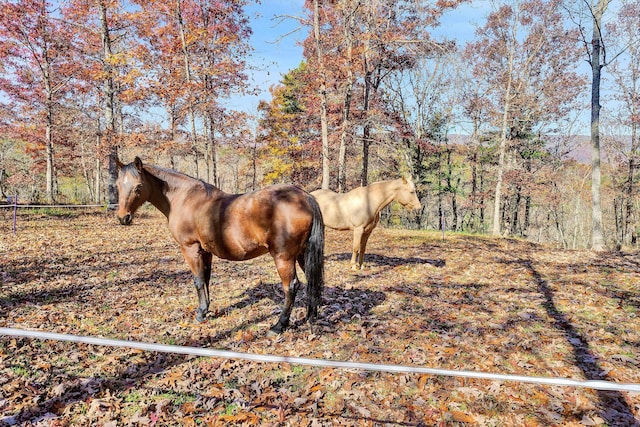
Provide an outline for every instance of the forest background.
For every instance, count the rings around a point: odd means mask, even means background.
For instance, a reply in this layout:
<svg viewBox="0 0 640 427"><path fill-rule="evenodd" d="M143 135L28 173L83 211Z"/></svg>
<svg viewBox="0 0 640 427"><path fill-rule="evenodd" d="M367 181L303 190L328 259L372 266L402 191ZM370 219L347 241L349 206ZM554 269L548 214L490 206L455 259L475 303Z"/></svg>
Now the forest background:
<svg viewBox="0 0 640 427"><path fill-rule="evenodd" d="M517 236L570 248L599 247L596 231L609 248L637 248L640 229L638 183L640 104L640 1L569 2L538 0L475 2L396 0L306 0L302 7L278 16L273 21L293 23L293 31L273 38L274 43L301 43L303 51L301 64L282 74L253 112L244 108L240 98L262 93L249 77L259 67L268 72L271 65L252 62L250 11L260 11L260 3L243 0L98 0L84 1L2 0L0 10L0 193L4 200L16 193L21 201L36 203L116 203L116 156L127 162L134 156L204 179L230 192L244 192L277 182L292 182L310 191L321 187L341 191L403 174L413 176L424 209L412 215L393 205L384 214L384 225ZM442 19L457 8L476 5L475 33L459 37L439 27Z"/></svg>

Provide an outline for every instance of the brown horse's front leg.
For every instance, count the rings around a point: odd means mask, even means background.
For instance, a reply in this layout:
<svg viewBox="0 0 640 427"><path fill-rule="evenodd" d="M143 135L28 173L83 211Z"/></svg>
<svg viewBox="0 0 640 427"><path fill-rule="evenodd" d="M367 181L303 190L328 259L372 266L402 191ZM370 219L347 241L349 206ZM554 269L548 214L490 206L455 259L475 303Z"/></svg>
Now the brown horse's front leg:
<svg viewBox="0 0 640 427"><path fill-rule="evenodd" d="M181 247L183 255L190 267L194 276L194 283L198 296L199 304L196 313L196 321L200 322L204 321L210 304L209 287L211 272L212 254L204 251L198 244L185 247Z"/></svg>
<svg viewBox="0 0 640 427"><path fill-rule="evenodd" d="M290 315L292 310L299 285L299 282L296 275L295 264L295 260L280 260L276 259L276 268L282 280L282 283L285 295L284 305L278 321L274 326L270 328L271 331L280 334L289 326Z"/></svg>

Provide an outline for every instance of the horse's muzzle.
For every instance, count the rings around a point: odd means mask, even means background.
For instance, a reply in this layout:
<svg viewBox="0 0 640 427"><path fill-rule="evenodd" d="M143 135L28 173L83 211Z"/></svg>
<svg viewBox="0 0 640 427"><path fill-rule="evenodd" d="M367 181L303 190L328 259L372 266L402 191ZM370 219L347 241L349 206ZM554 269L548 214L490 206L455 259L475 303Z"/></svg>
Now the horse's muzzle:
<svg viewBox="0 0 640 427"><path fill-rule="evenodd" d="M120 217L118 217L118 219L121 225L129 225L133 222L132 221L133 218L131 214L125 214L124 216Z"/></svg>

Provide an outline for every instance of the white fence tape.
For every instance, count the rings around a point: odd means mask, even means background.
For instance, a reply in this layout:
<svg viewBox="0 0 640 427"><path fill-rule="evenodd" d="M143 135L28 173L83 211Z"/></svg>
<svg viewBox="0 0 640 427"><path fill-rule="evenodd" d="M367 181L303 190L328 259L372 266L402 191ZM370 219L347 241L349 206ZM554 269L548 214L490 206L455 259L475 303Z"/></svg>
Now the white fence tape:
<svg viewBox="0 0 640 427"><path fill-rule="evenodd" d="M21 209L26 208L33 209L48 208L46 209L55 208L67 209L78 208L104 208L108 206L116 206L118 205L92 204L85 204L83 205L79 204L57 205L24 204L0 204L0 208L16 208Z"/></svg>
<svg viewBox="0 0 640 427"><path fill-rule="evenodd" d="M541 377L536 377L468 371L463 371L396 365L353 362L271 355L246 353L205 348L168 345L82 336L7 328L0 328L0 334L10 336L65 341L95 345L121 347L158 352L222 358L274 363L286 363L321 367L342 368L395 373L411 373L493 380L532 383L548 385L577 387L601 390L633 392L640 393L640 384L629 384L595 380L582 381L563 378Z"/></svg>

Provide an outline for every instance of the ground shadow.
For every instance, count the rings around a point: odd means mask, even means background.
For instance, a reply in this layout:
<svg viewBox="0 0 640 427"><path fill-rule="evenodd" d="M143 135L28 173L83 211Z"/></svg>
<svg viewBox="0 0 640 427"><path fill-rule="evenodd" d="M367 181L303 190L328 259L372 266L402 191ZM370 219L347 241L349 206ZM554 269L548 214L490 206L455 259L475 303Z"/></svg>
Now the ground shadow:
<svg viewBox="0 0 640 427"><path fill-rule="evenodd" d="M90 378L70 375L65 378L65 387L60 389L55 393L46 393L45 388L41 391L44 396L37 404L23 406L18 412L9 416L12 423L38 422L53 414L60 415L70 405L80 402L89 402L105 394L115 395L136 387L144 387L144 383L153 377L176 366L189 361L193 357L177 354L148 352L143 355L142 361L121 367L116 375L105 375L100 372ZM339 328L341 324L349 322L355 317L364 318L369 316L372 308L386 300L385 293L365 290L345 289L338 287L326 287L324 291L324 303L317 321L319 327L313 328L313 334L319 334ZM260 283L243 292L240 301L218 310L218 314L232 312L267 299L278 305L283 304L283 291L280 283ZM233 336L237 332L253 324L267 320L271 316L259 315L245 320L240 324L214 335L201 335L194 339L184 338L173 344L181 346L208 347L219 347L221 341ZM92 354L92 345L57 342L49 345L75 345L81 347L77 354ZM303 285L296 296L295 307L306 307L306 292ZM360 421L411 426L421 424L395 423L391 420L376 420L358 416ZM289 330L296 334L308 333L306 329L301 327L304 321L297 321L292 324ZM16 338L16 346L29 346L30 338ZM289 412L307 413L306 409L290 407ZM124 350L115 349L116 352Z"/></svg>
<svg viewBox="0 0 640 427"><path fill-rule="evenodd" d="M515 263L527 269L531 274L537 285L537 290L544 298L543 308L554 321L553 326L564 334L573 351L576 366L580 368L587 380L597 380L610 381L609 375L597 361L598 357L591 350L588 340L571 322L568 316L557 307L554 293L548 283L534 266L532 261L528 259L520 259L506 263ZM621 392L596 390L599 400L598 404L600 415L609 425L640 426L640 422L635 417L625 397Z"/></svg>
<svg viewBox="0 0 640 427"><path fill-rule="evenodd" d="M132 279L115 279L108 281L104 281L100 284L86 284L72 283L62 286L59 285L52 289L22 290L17 290L0 296L0 308L10 310L22 305L38 305L62 303L82 299L86 295L91 295L97 290L108 290L114 292L120 291L125 292L132 287L139 286L140 283L153 283L156 288L161 289L162 287L175 286L170 283L176 282L181 283L185 281L185 276L190 275L186 272L180 271L174 271L176 272L162 275L162 280L158 280L157 274L153 273L144 274ZM65 273L73 277L73 272Z"/></svg>
<svg viewBox="0 0 640 427"><path fill-rule="evenodd" d="M322 326L322 330L329 331L335 329L341 324L348 323L354 318L366 318L374 307L383 303L386 299L386 295L382 292L354 288L348 289L340 287L324 287L323 292L323 303L316 324ZM242 300L228 306L216 310L218 314L230 314L234 311L256 304L262 300L270 300L276 307L281 307L284 302L284 292L280 283L262 283L245 290L241 295ZM219 334L207 338L212 343L228 338L234 333L250 325L267 320L270 316L263 316L259 318L247 319L243 324ZM306 285L302 284L297 293L293 308L299 307L306 308ZM305 319L293 320L289 329L297 329L305 323ZM277 322L277 315L273 315L273 324ZM209 313L207 317L212 318L215 314Z"/></svg>
<svg viewBox="0 0 640 427"><path fill-rule="evenodd" d="M403 265L410 265L429 264L438 267L442 267L446 266L446 261L443 259L432 259L413 257L393 257L371 253L365 253L364 265L372 265L396 267ZM351 261L351 253L337 253L326 256L326 260L333 261Z"/></svg>
<svg viewBox="0 0 640 427"><path fill-rule="evenodd" d="M640 254L616 253L613 257L608 254L601 254L596 261L592 264L600 270L607 270L619 272L640 273ZM604 287L599 287L596 291L603 295L613 299L617 299L620 305L625 305L634 307L640 310L640 293L627 291L619 288L613 280Z"/></svg>

